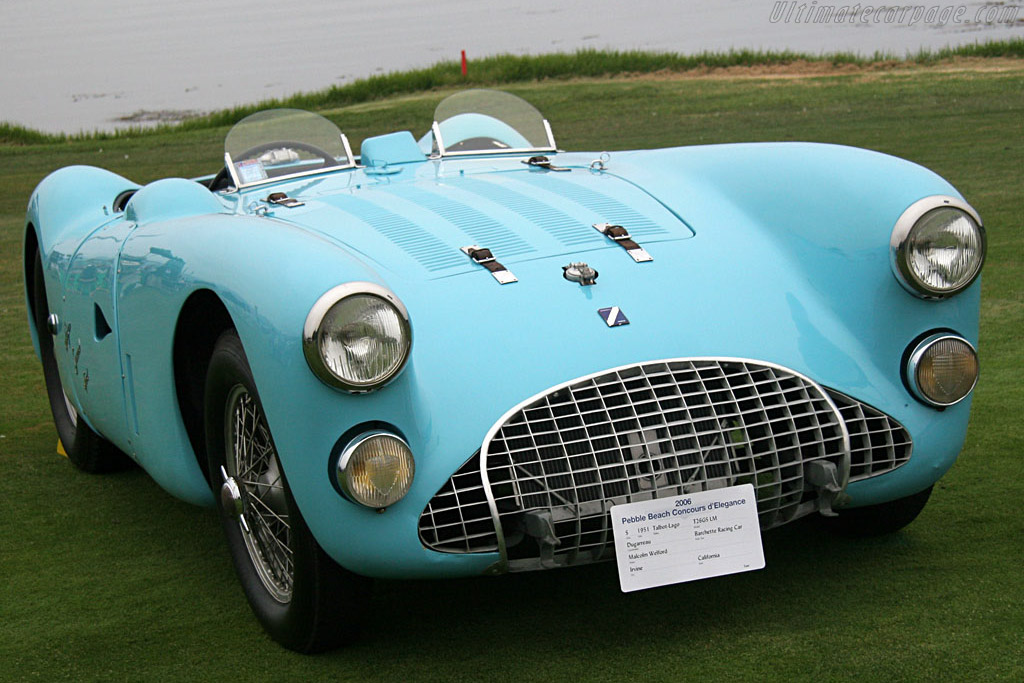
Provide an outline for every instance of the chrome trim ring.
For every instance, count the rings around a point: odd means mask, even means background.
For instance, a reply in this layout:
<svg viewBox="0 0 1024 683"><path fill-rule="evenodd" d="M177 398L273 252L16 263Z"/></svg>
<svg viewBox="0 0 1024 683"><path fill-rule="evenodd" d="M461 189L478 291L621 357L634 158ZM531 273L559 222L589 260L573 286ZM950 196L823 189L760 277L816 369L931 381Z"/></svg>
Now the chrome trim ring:
<svg viewBox="0 0 1024 683"><path fill-rule="evenodd" d="M383 387L397 376L405 366L411 353L412 339L411 325L407 309L398 297L388 289L372 282L357 281L339 285L325 292L312 306L304 324L302 337L303 353L312 372L322 381L329 386L352 393L366 393ZM360 384L347 381L334 374L324 363L319 348L319 333L323 319L332 307L344 299L354 295L368 295L377 297L390 303L397 311L403 327L403 331L408 341L403 356L390 373L373 383Z"/></svg>
<svg viewBox="0 0 1024 683"><path fill-rule="evenodd" d="M349 501L361 505L366 505L355 496L351 489L347 474L347 469L350 461L357 448L370 439L377 437L389 437L401 443L410 455L411 471L415 473L415 461L412 456L412 450L408 443L405 439L391 431L380 429L375 429L363 433L354 438L343 450L339 458L335 469L336 481L342 493ZM408 489L399 499L404 496ZM390 504L394 504L397 500Z"/></svg>
<svg viewBox="0 0 1024 683"><path fill-rule="evenodd" d="M980 374L977 370L971 385L959 399L949 402L939 402L927 396L920 388L918 377L918 370L922 359L925 353L936 344L950 339L965 344L974 356L976 366L978 365L977 350L969 341L958 335L950 333L935 333L920 341L908 357L905 370L906 384L916 398L927 405L940 409L955 405L970 396L977 384Z"/></svg>
<svg viewBox="0 0 1024 683"><path fill-rule="evenodd" d="M942 299L956 294L970 286L979 276L986 257L987 245L987 236L980 216L974 208L959 198L942 195L934 195L919 200L906 209L896 222L890 237L890 258L893 271L897 279L904 288L919 297L929 299ZM907 262L907 249L908 237L915 226L927 213L940 208L953 208L963 211L974 221L978 228L981 253L977 267L965 284L954 290L941 290L930 287L918 280L911 271Z"/></svg>

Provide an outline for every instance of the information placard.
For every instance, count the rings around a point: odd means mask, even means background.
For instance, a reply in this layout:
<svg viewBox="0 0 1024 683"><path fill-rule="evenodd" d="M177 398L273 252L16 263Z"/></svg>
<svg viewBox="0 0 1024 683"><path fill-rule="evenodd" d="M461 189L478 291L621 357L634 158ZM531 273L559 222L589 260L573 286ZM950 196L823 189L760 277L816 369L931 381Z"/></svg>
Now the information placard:
<svg viewBox="0 0 1024 683"><path fill-rule="evenodd" d="M236 162L234 165L240 181L243 184L248 184L266 180L268 176L262 162L257 159Z"/></svg>
<svg viewBox="0 0 1024 683"><path fill-rule="evenodd" d="M626 592L763 568L765 564L759 528L755 493L752 484L736 486L674 497L615 506L610 510L621 589Z"/></svg>

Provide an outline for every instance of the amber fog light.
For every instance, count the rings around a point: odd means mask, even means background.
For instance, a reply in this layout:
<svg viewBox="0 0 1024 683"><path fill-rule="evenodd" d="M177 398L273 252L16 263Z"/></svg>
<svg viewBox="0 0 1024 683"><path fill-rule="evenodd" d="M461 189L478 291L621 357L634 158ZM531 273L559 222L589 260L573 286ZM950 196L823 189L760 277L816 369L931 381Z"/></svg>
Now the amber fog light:
<svg viewBox="0 0 1024 683"><path fill-rule="evenodd" d="M917 398L925 403L937 407L951 406L966 398L976 385L979 374L979 365L976 351L970 343L956 335L942 333L929 336L917 345L909 357L906 372L909 387Z"/></svg>
<svg viewBox="0 0 1024 683"><path fill-rule="evenodd" d="M413 456L408 445L402 438L385 431L372 431L357 436L343 451L338 461L336 472L337 482L344 495L354 502L376 509L383 509L401 500L409 490L414 476L415 468Z"/></svg>

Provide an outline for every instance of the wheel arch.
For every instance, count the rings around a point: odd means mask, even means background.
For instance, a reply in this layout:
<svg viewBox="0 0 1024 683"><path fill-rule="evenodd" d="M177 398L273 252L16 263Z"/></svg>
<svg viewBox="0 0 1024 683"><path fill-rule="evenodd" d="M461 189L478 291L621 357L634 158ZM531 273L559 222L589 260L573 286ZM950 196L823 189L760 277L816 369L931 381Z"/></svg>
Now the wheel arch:
<svg viewBox="0 0 1024 683"><path fill-rule="evenodd" d="M23 252L23 279L25 287L26 309L28 317L30 333L37 357L39 356L39 335L43 332L37 329L36 320L36 311L37 303L34 293L35 260L40 257L39 239L35 227L32 223L28 223L26 228Z"/></svg>
<svg viewBox="0 0 1024 683"><path fill-rule="evenodd" d="M210 360L218 337L227 330L236 327L227 308L215 292L208 289L202 289L194 292L186 299L179 314L175 329L172 358L177 401L182 419L199 468L209 481L204 429L203 405L206 377Z"/></svg>

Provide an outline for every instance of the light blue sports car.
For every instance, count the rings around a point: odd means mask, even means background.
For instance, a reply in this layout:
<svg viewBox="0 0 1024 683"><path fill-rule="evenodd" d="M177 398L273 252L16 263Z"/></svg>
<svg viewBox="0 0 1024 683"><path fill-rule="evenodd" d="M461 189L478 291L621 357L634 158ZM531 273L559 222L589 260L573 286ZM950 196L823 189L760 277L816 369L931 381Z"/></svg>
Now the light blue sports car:
<svg viewBox="0 0 1024 683"><path fill-rule="evenodd" d="M863 149L804 143L718 145L605 154L560 152L548 123L533 106L507 93L471 89L442 101L429 132L418 140L406 131L365 139L357 158L343 133L324 117L296 110L270 110L243 119L227 135L222 171L205 179L163 179L143 186L97 167L65 167L41 181L28 206L23 262L30 323L60 441L73 464L91 472L137 463L172 495L197 504L218 505L236 570L254 611L272 637L291 649L316 652L342 643L358 627L370 577L453 577L553 568L614 559L612 506L752 485L762 530L819 512L841 533L872 534L894 531L913 521L962 448L978 366L979 275L987 246L981 219L948 182L913 163Z"/></svg>

